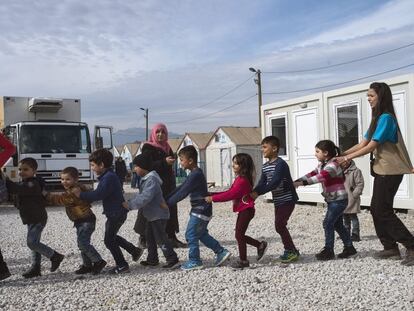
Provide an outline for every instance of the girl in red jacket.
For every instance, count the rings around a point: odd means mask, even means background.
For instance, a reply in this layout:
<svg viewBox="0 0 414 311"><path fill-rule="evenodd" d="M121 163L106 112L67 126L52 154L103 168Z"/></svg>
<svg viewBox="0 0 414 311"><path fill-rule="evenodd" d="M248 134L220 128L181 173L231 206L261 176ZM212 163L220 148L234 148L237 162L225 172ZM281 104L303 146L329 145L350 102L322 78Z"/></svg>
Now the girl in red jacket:
<svg viewBox="0 0 414 311"><path fill-rule="evenodd" d="M254 200L249 196L247 196L252 190L253 185L254 165L253 161L250 155L243 153L239 153L234 156L232 160L232 166L236 177L230 189L224 192L216 193L212 193L212 195L205 198L208 203L215 202L224 202L232 200L233 202L233 211L238 213L235 232L235 236L238 243L239 253L239 260L233 266L233 268L242 269L249 266L249 262L247 259L247 255L246 244L249 244L257 248L257 261L260 261L263 257L267 248L267 241L259 241L250 237L245 234L249 224L255 215ZM242 199L244 195L247 199Z"/></svg>

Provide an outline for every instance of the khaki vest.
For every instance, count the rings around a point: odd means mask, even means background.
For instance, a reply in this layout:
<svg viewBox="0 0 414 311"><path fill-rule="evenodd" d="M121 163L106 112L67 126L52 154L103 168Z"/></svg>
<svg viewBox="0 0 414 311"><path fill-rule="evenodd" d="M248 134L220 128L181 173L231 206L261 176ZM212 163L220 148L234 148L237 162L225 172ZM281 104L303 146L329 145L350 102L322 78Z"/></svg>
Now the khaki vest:
<svg viewBox="0 0 414 311"><path fill-rule="evenodd" d="M379 145L374 151L375 160L373 165L373 169L376 174L381 175L392 175L411 174L413 167L401 134L398 128L397 133L398 140L395 144L388 141L384 143Z"/></svg>

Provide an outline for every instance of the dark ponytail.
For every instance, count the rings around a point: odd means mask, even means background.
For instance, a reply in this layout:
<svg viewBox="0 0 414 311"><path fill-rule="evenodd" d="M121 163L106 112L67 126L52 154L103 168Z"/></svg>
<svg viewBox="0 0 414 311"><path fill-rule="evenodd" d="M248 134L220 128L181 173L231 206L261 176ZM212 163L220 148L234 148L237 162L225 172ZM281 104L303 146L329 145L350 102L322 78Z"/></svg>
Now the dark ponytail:
<svg viewBox="0 0 414 311"><path fill-rule="evenodd" d="M328 153L328 157L331 158L335 157L340 155L340 149L330 140L321 140L314 146L317 148L323 151Z"/></svg>

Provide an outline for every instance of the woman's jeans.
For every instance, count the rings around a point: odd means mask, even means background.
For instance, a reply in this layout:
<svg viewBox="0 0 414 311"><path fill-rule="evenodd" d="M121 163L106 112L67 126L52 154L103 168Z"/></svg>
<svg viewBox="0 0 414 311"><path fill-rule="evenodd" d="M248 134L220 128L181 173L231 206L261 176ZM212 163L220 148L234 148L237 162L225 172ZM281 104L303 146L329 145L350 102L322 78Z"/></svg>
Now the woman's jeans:
<svg viewBox="0 0 414 311"><path fill-rule="evenodd" d="M394 212L393 207L394 198L404 175L380 175L374 178L374 186L370 209L373 219L376 232L377 235L384 247L384 249L393 249L398 247L396 243L398 242L404 245L408 249L414 249L414 237Z"/></svg>
<svg viewBox="0 0 414 311"><path fill-rule="evenodd" d="M40 267L41 263L41 255L42 255L50 259L53 255L55 251L48 246L40 242L42 232L45 226L45 225L39 223L35 224L28 224L27 226L28 230L27 235L27 246L31 249L32 253L32 268L36 268Z"/></svg>
<svg viewBox="0 0 414 311"><path fill-rule="evenodd" d="M221 252L225 249L219 244L219 242L209 235L207 227L209 222L193 215L190 215L185 236L188 243L189 253L189 261L197 264L201 264L202 262L200 258L199 241L200 241L207 247L214 251L215 255Z"/></svg>
<svg viewBox="0 0 414 311"><path fill-rule="evenodd" d="M77 233L77 241L78 247L81 252L82 261L85 267L91 267L93 263L100 262L102 258L95 248L95 247L91 245L91 237L95 229L95 221L91 222L84 222L75 224L76 229Z"/></svg>
<svg viewBox="0 0 414 311"><path fill-rule="evenodd" d="M325 233L325 247L332 250L334 249L334 242L335 230L339 235L343 242L345 247L352 246L352 242L349 233L344 226L343 221L343 212L346 208L348 203L347 199L343 200L328 202L328 206L324 221L323 222L323 226Z"/></svg>

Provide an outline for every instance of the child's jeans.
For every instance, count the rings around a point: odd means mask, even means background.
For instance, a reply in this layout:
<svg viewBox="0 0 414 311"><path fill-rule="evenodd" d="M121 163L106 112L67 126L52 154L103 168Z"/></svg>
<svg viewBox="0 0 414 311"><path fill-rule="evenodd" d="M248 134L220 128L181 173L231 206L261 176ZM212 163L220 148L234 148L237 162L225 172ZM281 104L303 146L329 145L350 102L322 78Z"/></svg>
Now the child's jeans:
<svg viewBox="0 0 414 311"><path fill-rule="evenodd" d="M131 243L126 240L122 237L117 234L127 217L127 214L125 214L120 216L107 218L105 226L105 232L104 243L105 245L111 253L116 263L117 267L122 267L129 266L125 259L121 251L121 247L131 254L135 251L136 247Z"/></svg>
<svg viewBox="0 0 414 311"><path fill-rule="evenodd" d="M209 222L200 218L190 214L190 218L188 223L185 236L188 243L189 253L189 261L197 264L201 264L202 262L200 258L199 241L201 241L204 245L212 250L217 254L223 251L224 249L219 243L219 242L209 235L207 227Z"/></svg>
<svg viewBox="0 0 414 311"><path fill-rule="evenodd" d="M238 213L236 225L235 236L238 244L240 260L245 261L247 260L247 244L251 245L257 248L259 247L261 243L255 239L250 237L245 234L247 229L250 222L254 217L255 213L255 208L248 208Z"/></svg>
<svg viewBox="0 0 414 311"><path fill-rule="evenodd" d="M287 228L287 224L290 217L295 207L295 202L290 202L292 203L287 203L279 206L275 206L275 229L277 233L281 236L282 241L285 250L296 251L296 248L294 244L291 236Z"/></svg>
<svg viewBox="0 0 414 311"><path fill-rule="evenodd" d="M82 261L85 267L91 267L93 263L100 262L102 258L95 248L95 247L91 245L91 236L95 229L95 221L91 222L83 222L75 224L77 232L77 241L78 247L81 252Z"/></svg>
<svg viewBox="0 0 414 311"><path fill-rule="evenodd" d="M343 223L343 212L346 208L348 203L347 199L343 200L328 202L328 206L324 221L323 222L323 226L325 233L325 247L334 250L334 232L336 231L339 235L344 244L345 247L352 246L352 243L349 232L346 229Z"/></svg>
<svg viewBox="0 0 414 311"><path fill-rule="evenodd" d="M349 231L348 232L358 236L360 235L359 221L358 217L356 213L351 213L349 214L343 214L343 219L345 228Z"/></svg>
<svg viewBox="0 0 414 311"><path fill-rule="evenodd" d="M27 246L31 249L32 253L32 268L38 268L41 264L41 255L42 255L50 259L53 255L55 251L46 245L40 242L42 232L45 226L44 224L38 223L36 224L28 224L27 226L28 230L27 235Z"/></svg>
<svg viewBox="0 0 414 311"><path fill-rule="evenodd" d="M168 263L172 262L176 262L178 259L176 252L173 249L171 243L167 236L166 229L167 219L159 219L151 222L147 222L146 232L147 246L148 251L147 260L149 262L155 263L159 261L157 249L157 245L159 246L165 257Z"/></svg>

